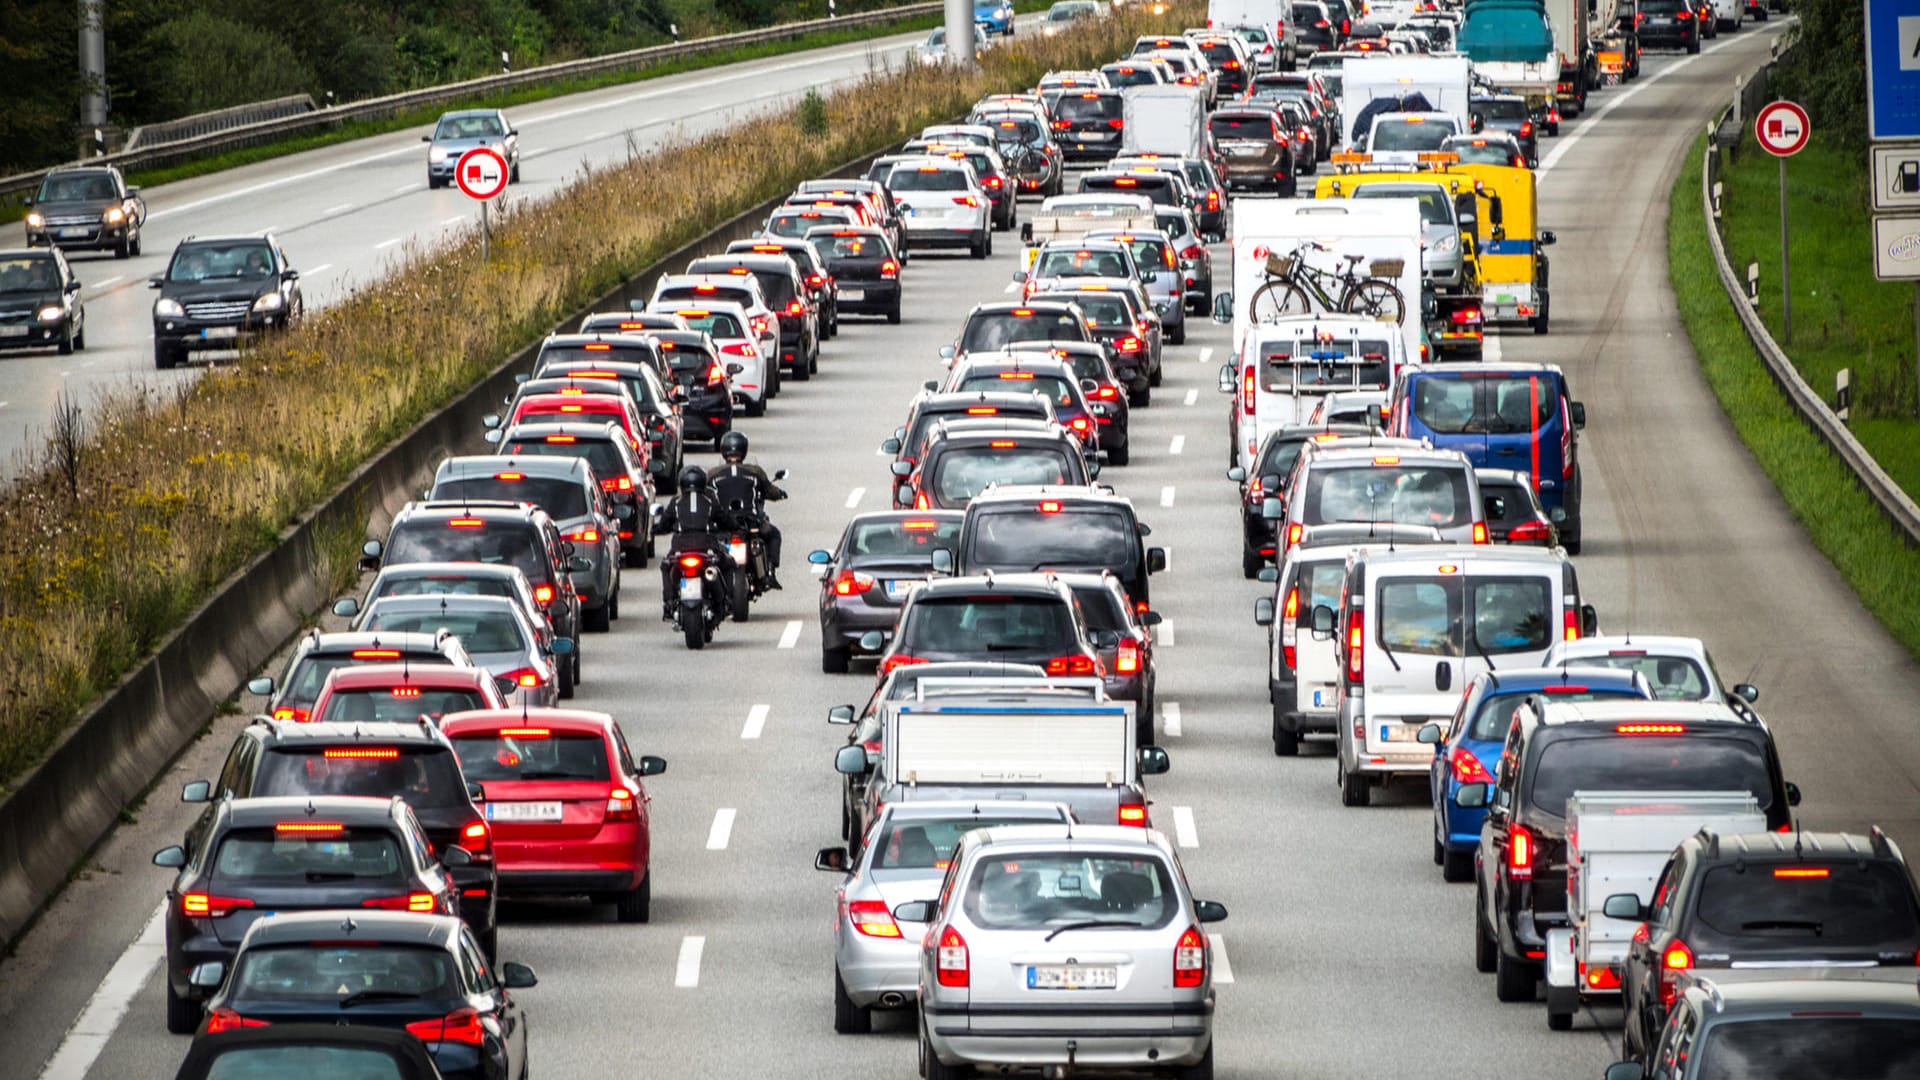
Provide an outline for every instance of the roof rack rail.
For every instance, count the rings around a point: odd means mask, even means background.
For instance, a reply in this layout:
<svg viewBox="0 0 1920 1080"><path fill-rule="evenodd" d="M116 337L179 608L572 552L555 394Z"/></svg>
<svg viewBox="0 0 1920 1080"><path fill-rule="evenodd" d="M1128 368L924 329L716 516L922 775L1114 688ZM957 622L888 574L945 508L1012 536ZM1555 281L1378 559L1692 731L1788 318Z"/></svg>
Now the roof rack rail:
<svg viewBox="0 0 1920 1080"><path fill-rule="evenodd" d="M1894 852L1890 841L1881 827L1877 824L1870 827L1869 832L1869 839L1872 849L1876 854L1890 858L1894 857Z"/></svg>

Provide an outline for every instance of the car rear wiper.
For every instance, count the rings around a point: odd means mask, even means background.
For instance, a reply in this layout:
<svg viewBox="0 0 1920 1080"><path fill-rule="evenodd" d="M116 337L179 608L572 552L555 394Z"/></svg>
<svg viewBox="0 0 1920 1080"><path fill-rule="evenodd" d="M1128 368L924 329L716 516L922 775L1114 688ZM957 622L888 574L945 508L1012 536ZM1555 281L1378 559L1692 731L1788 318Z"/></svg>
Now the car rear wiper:
<svg viewBox="0 0 1920 1080"><path fill-rule="evenodd" d="M1043 940L1049 942L1062 933L1075 930L1094 928L1114 927L1143 928L1146 924L1138 921L1120 920L1090 920L1065 924L1055 929Z"/></svg>
<svg viewBox="0 0 1920 1080"><path fill-rule="evenodd" d="M590 778L563 771L542 771L538 772L523 772L518 774L516 779L521 780L586 780Z"/></svg>
<svg viewBox="0 0 1920 1080"><path fill-rule="evenodd" d="M1403 670L1390 646L1387 643L1384 637L1380 637L1379 642L1381 650L1397 673Z"/></svg>
<svg viewBox="0 0 1920 1080"><path fill-rule="evenodd" d="M353 992L338 1000L339 1007L344 1009L364 1002L383 1001L415 1000L426 996L422 993L389 989L379 989L372 988Z"/></svg>
<svg viewBox="0 0 1920 1080"><path fill-rule="evenodd" d="M349 871L326 871L308 870L305 875L306 880L310 883L350 880L355 879L360 875Z"/></svg>
<svg viewBox="0 0 1920 1080"><path fill-rule="evenodd" d="M1818 936L1822 935L1824 923L1818 921L1804 920L1757 920L1742 923L1742 930L1767 930L1771 929L1794 930L1807 930Z"/></svg>
<svg viewBox="0 0 1920 1080"><path fill-rule="evenodd" d="M1030 648L1025 645L990 642L985 646L987 652L1022 651Z"/></svg>

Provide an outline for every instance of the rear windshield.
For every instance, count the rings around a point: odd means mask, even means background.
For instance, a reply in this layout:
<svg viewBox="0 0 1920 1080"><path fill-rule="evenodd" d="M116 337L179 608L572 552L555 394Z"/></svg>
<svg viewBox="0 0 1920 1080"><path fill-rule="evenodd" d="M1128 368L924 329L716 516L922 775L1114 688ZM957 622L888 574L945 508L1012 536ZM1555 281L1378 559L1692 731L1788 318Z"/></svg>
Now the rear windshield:
<svg viewBox="0 0 1920 1080"><path fill-rule="evenodd" d="M1075 389L1062 378L1055 376L1022 372L1004 372L996 374L984 374L968 377L953 389L958 392L1004 391L1014 389L1047 396L1059 410L1076 404ZM1026 376L1016 381L1005 377L1014 375Z"/></svg>
<svg viewBox="0 0 1920 1080"><path fill-rule="evenodd" d="M968 831L1014 825L1047 823L1052 820L1032 817L1006 820L976 815L953 821L920 819L890 821L877 839L872 869L917 869L944 870L959 841Z"/></svg>
<svg viewBox="0 0 1920 1080"><path fill-rule="evenodd" d="M1471 112L1489 121L1497 120L1506 121L1527 121L1531 115L1526 102L1520 99L1490 99L1472 102ZM1654 0L1656 5L1660 0ZM1648 7L1653 5L1642 4Z"/></svg>
<svg viewBox="0 0 1920 1080"><path fill-rule="evenodd" d="M882 258L888 254L886 242L878 235L856 234L843 236L829 234L811 237L810 241L823 258L830 261L838 260Z"/></svg>
<svg viewBox="0 0 1920 1080"><path fill-rule="evenodd" d="M1315 344L1304 342L1270 342L1262 346L1265 388L1269 392L1305 391L1321 393L1342 390L1377 390L1386 388L1390 379L1388 343L1379 339Z"/></svg>
<svg viewBox="0 0 1920 1080"><path fill-rule="evenodd" d="M1456 133L1451 125L1430 119L1404 119L1384 118L1375 123L1369 142L1369 150L1373 152L1408 151L1437 151L1445 140Z"/></svg>
<svg viewBox="0 0 1920 1080"><path fill-rule="evenodd" d="M969 534L962 561L971 573L987 567L1002 571L1028 571L1082 567L1110 569L1123 578L1130 577L1138 561L1139 536L1130 515L1119 507L1069 506L1050 513L1029 506L979 513Z"/></svg>
<svg viewBox="0 0 1920 1080"><path fill-rule="evenodd" d="M573 442L549 442L544 439L508 442L501 447L502 455L577 457L586 459L597 477L604 481L629 475L626 462L615 445L608 440L573 437Z"/></svg>
<svg viewBox="0 0 1920 1080"><path fill-rule="evenodd" d="M445 629L457 636L469 653L494 653L526 650L528 646L520 621L510 610L483 611L454 609L442 611L418 610L384 610L378 604L368 615L361 629L371 631L404 631L430 633Z"/></svg>
<svg viewBox="0 0 1920 1080"><path fill-rule="evenodd" d="M229 995L238 1000L256 999L274 1003L328 1003L335 1006L348 994L371 990L397 994L441 997L457 993L452 958L445 948L370 941L355 941L338 944L306 943L282 947L250 948L238 955Z"/></svg>
<svg viewBox="0 0 1920 1080"><path fill-rule="evenodd" d="M1459 574L1424 577L1390 577L1378 583L1376 641L1391 652L1451 657L1536 651L1549 647L1554 626L1550 585L1546 576L1476 576L1463 580Z"/></svg>
<svg viewBox="0 0 1920 1080"><path fill-rule="evenodd" d="M553 519L564 520L587 515L589 511L584 487L576 480L520 474L521 479L503 479L497 476L489 476L443 480L436 484L430 497L435 500L461 501L470 500L502 500L531 503L544 509Z"/></svg>
<svg viewBox="0 0 1920 1080"><path fill-rule="evenodd" d="M1080 647L1072 609L1057 598L1006 595L921 601L913 606L901 634L902 647L909 651L969 653L1054 650L1071 651Z"/></svg>
<svg viewBox="0 0 1920 1080"><path fill-rule="evenodd" d="M964 170L944 168L912 166L898 166L888 175L886 186L894 192L923 191L963 191L969 188L969 180Z"/></svg>
<svg viewBox="0 0 1920 1080"><path fill-rule="evenodd" d="M454 756L436 747L422 750L358 745L334 747L275 748L264 753L250 796L340 795L388 798L398 794L415 808L454 807L468 804L468 797Z"/></svg>
<svg viewBox="0 0 1920 1080"><path fill-rule="evenodd" d="M1081 179L1079 188L1080 192L1123 191L1147 196L1153 203L1161 205L1178 205L1178 192L1171 177L1150 175L1119 177L1086 176Z"/></svg>
<svg viewBox="0 0 1920 1080"><path fill-rule="evenodd" d="M310 654L297 662L287 677L287 684L277 707L307 706L316 700L326 679L333 671L360 664L393 662L391 657L370 657L357 659L345 654L315 655ZM407 652L404 662L431 666L451 664L450 660L438 650L428 652Z"/></svg>
<svg viewBox="0 0 1920 1080"><path fill-rule="evenodd" d="M1197 48L1209 61L1220 63L1230 60L1237 60L1238 56L1232 47L1218 40L1199 42Z"/></svg>
<svg viewBox="0 0 1920 1080"><path fill-rule="evenodd" d="M1294 439L1273 439L1268 443L1266 451L1253 475L1259 477L1276 475L1283 478L1289 476L1308 441L1306 437Z"/></svg>
<svg viewBox="0 0 1920 1080"><path fill-rule="evenodd" d="M385 596L452 595L492 596L514 598L519 594L510 578L491 575L481 576L458 576L453 574L411 575L394 574L380 580L375 591L368 598L368 605ZM411 662L422 662L416 658Z"/></svg>
<svg viewBox="0 0 1920 1080"><path fill-rule="evenodd" d="M1301 564L1294 587L1300 590L1296 622L1309 622L1311 612L1315 607L1324 606L1337 612L1340 607L1345 583L1344 559L1332 559L1323 561Z"/></svg>
<svg viewBox="0 0 1920 1080"><path fill-rule="evenodd" d="M858 224L851 212L825 213L814 210L801 213L776 214L771 218L767 231L772 235L788 238L803 238L810 229L825 225Z"/></svg>
<svg viewBox="0 0 1920 1080"><path fill-rule="evenodd" d="M1042 251L1037 258L1031 276L1036 278L1047 277L1126 277L1131 274L1126 255L1116 250L1056 248Z"/></svg>
<svg viewBox="0 0 1920 1080"><path fill-rule="evenodd" d="M1170 870L1161 859L1067 853L1023 853L1016 859L980 859L963 891L963 907L970 920L986 929L1035 929L1098 921L1105 926L1090 927L1076 940L1087 948L1099 948L1100 933L1164 926L1182 909Z"/></svg>
<svg viewBox="0 0 1920 1080"><path fill-rule="evenodd" d="M1075 597L1080 605L1083 622L1089 631L1110 631L1124 633L1131 631L1123 601L1104 585L1072 585Z"/></svg>
<svg viewBox="0 0 1920 1080"><path fill-rule="evenodd" d="M452 741L466 779L473 782L570 780L606 782L610 777L605 738L599 734L554 732L536 725L510 731L474 732L453 737Z"/></svg>
<svg viewBox="0 0 1920 1080"><path fill-rule="evenodd" d="M230 879L291 878L304 882L352 878L388 878L400 875L403 865L400 843L390 830L379 828L346 828L324 831L279 832L275 827L235 829L222 838L211 869L215 877ZM289 823L311 828L331 824L321 820L310 820L303 815Z"/></svg>
<svg viewBox="0 0 1920 1080"><path fill-rule="evenodd" d="M1520 483L1482 478L1479 483L1483 499L1487 497L1497 497L1503 501L1502 512L1497 518L1488 517L1489 524L1512 525L1537 520L1535 505L1531 490L1524 482Z"/></svg>
<svg viewBox="0 0 1920 1080"><path fill-rule="evenodd" d="M1694 660L1681 656L1652 656L1635 652L1624 652L1605 656L1583 657L1577 661L1580 665L1638 671L1648 679L1656 698L1670 700L1706 700L1710 687L1706 674Z"/></svg>
<svg viewBox="0 0 1920 1080"><path fill-rule="evenodd" d="M1423 225L1449 225L1453 223L1452 209L1444 195L1440 191L1429 188L1413 189L1374 184L1363 184L1355 189L1351 197L1357 199L1413 199L1417 201Z"/></svg>
<svg viewBox="0 0 1920 1080"><path fill-rule="evenodd" d="M1061 340L1088 341L1085 330L1070 312L1032 310L1030 315L1020 315L1009 312L987 312L974 314L969 318L961 340L960 351L966 353L1001 351L1011 344L1035 341Z"/></svg>
<svg viewBox="0 0 1920 1080"><path fill-rule="evenodd" d="M1885 861L1819 860L1817 856L1806 864L1738 864L1715 867L1703 875L1695 913L1702 923L1720 935L1796 945L1892 947L1912 943L1920 934L1920 913L1916 912L1910 881L1897 865Z"/></svg>
<svg viewBox="0 0 1920 1080"><path fill-rule="evenodd" d="M533 583L547 582L548 576L541 551L530 529L517 523L487 522L478 526L455 526L449 522L471 519L428 520L402 525L391 537L382 561L390 565L418 562L477 562L494 565L509 565L520 569Z"/></svg>
<svg viewBox="0 0 1920 1080"><path fill-rule="evenodd" d="M410 1066L405 1073L396 1052L387 1049L325 1044L297 1045L258 1044L254 1045L229 1045L218 1050L207 1066L206 1080L282 1080L297 1075L305 1080L400 1080L413 1074Z"/></svg>
<svg viewBox="0 0 1920 1080"><path fill-rule="evenodd" d="M1456 154L1462 164L1508 165L1512 159L1511 148L1501 142L1489 139L1477 138L1469 140L1451 139L1444 147L1445 152Z"/></svg>
<svg viewBox="0 0 1920 1080"><path fill-rule="evenodd" d="M328 700L322 713L316 719L332 723L411 722L423 716L438 719L452 713L487 707L489 703L480 691L468 689L441 689L402 685L389 687L337 690ZM469 652L489 651L468 643Z"/></svg>
<svg viewBox="0 0 1920 1080"><path fill-rule="evenodd" d="M1536 809L1555 818L1563 817L1568 799L1577 791L1696 791L1751 792L1764 810L1772 804L1772 785L1762 748L1744 737L1693 734L1689 735L1616 735L1552 740L1542 750L1528 780L1528 802Z"/></svg>
<svg viewBox="0 0 1920 1080"><path fill-rule="evenodd" d="M1060 120L1085 122L1118 119L1122 116L1122 99L1117 95L1080 95L1066 94L1055 103L1053 114ZM1110 80L1126 86L1129 82L1123 73L1118 79L1112 78L1120 69L1108 68ZM1155 81L1149 73L1145 78L1131 81Z"/></svg>
<svg viewBox="0 0 1920 1080"><path fill-rule="evenodd" d="M1095 328L1118 329L1131 329L1133 321L1131 306L1118 294L1081 294L1075 299Z"/></svg>
<svg viewBox="0 0 1920 1080"><path fill-rule="evenodd" d="M1515 711L1526 699L1539 691L1520 691L1509 693L1493 693L1484 698L1470 721L1467 738L1484 741L1503 740L1510 729ZM1553 691L1547 698L1554 702L1581 702L1628 699L1638 699L1639 695L1627 690Z"/></svg>
<svg viewBox="0 0 1920 1080"><path fill-rule="evenodd" d="M705 332L716 339L736 339L749 337L739 319L730 312L702 311L680 311L691 329Z"/></svg>
<svg viewBox="0 0 1920 1080"><path fill-rule="evenodd" d="M855 524L848 539L846 553L851 556L865 558L930 559L933 550L939 548L953 549L957 542L961 525L961 520L945 518L910 518L859 522Z"/></svg>
<svg viewBox="0 0 1920 1080"><path fill-rule="evenodd" d="M1558 405L1558 397L1553 380L1537 376L1479 378L1423 378L1416 381L1413 393L1414 417L1436 434L1509 433L1529 431L1552 421Z"/></svg>
<svg viewBox="0 0 1920 1080"><path fill-rule="evenodd" d="M1338 468L1310 468L1300 521L1307 525L1334 523L1394 523L1448 528L1466 525L1474 519L1465 467L1427 466L1364 465Z"/></svg>
<svg viewBox="0 0 1920 1080"><path fill-rule="evenodd" d="M1276 137L1274 121L1270 117L1228 116L1217 115L1209 120L1209 130L1216 139L1227 140L1256 140L1271 141Z"/></svg>
<svg viewBox="0 0 1920 1080"><path fill-rule="evenodd" d="M1682 10L1684 5L1683 0L1641 0L1640 9L1643 14L1654 14L1669 15L1674 14Z"/></svg>
<svg viewBox="0 0 1920 1080"><path fill-rule="evenodd" d="M1137 85L1150 85L1157 84L1161 81L1150 67L1143 65L1110 66L1104 70L1110 85L1116 88L1124 88ZM1100 120L1105 114L1095 115L1090 113L1080 118L1084 120ZM1055 115L1062 115L1056 104ZM1117 115L1120 110L1116 109L1112 112ZM1069 99L1061 97L1061 103Z"/></svg>
<svg viewBox="0 0 1920 1080"><path fill-rule="evenodd" d="M535 369L544 372L550 364L562 361L589 361L596 364L612 361L648 364L656 364L656 354L650 347L626 345L608 342L606 348L588 349L584 346L555 346L544 349L536 362ZM552 372L553 377L564 377L562 372Z"/></svg>
<svg viewBox="0 0 1920 1080"><path fill-rule="evenodd" d="M930 485L944 505L953 506L969 501L989 484L1062 484L1074 482L1077 474L1070 468L1066 452L1058 447L1042 445L1002 448L980 447L957 447L939 456Z"/></svg>
<svg viewBox="0 0 1920 1080"><path fill-rule="evenodd" d="M1701 1080L1795 1080L1811 1076L1889 1078L1920 1075L1920 1023L1913 1019L1835 1015L1804 1016L1796 1014L1793 1018L1735 1022L1723 1021L1710 1027L1699 1056Z"/></svg>

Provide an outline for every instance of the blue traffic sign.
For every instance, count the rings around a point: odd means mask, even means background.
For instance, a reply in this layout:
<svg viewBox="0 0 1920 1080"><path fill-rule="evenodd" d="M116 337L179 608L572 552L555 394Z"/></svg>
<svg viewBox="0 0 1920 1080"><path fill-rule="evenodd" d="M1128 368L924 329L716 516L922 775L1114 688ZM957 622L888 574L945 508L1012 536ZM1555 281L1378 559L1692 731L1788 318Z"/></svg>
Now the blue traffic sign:
<svg viewBox="0 0 1920 1080"><path fill-rule="evenodd" d="M1865 0L1869 130L1872 140L1920 138L1920 0Z"/></svg>

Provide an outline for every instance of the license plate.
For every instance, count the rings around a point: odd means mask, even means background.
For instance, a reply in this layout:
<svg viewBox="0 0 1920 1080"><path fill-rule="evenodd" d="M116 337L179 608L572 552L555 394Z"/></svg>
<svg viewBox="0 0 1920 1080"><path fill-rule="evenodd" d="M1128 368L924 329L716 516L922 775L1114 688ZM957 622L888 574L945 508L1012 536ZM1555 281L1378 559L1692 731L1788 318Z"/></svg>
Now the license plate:
<svg viewBox="0 0 1920 1080"><path fill-rule="evenodd" d="M24 326L0 326L0 337L24 337L28 335L30 327Z"/></svg>
<svg viewBox="0 0 1920 1080"><path fill-rule="evenodd" d="M87 228L63 228L58 230L58 235L64 238L80 238L90 235L91 230Z"/></svg>
<svg viewBox="0 0 1920 1080"><path fill-rule="evenodd" d="M1317 708L1329 703L1323 701L1323 697L1325 691L1317 689L1312 692L1312 704Z"/></svg>
<svg viewBox="0 0 1920 1080"><path fill-rule="evenodd" d="M238 335L238 327L209 327L202 329L201 336L203 340L235 339Z"/></svg>
<svg viewBox="0 0 1920 1080"><path fill-rule="evenodd" d="M680 597L684 599L700 599L703 595L703 588L701 578L682 578L680 583L679 592Z"/></svg>
<svg viewBox="0 0 1920 1080"><path fill-rule="evenodd" d="M1384 742L1408 742L1417 741L1417 735L1420 725L1408 724L1386 724L1381 726L1381 737Z"/></svg>
<svg viewBox="0 0 1920 1080"><path fill-rule="evenodd" d="M1117 987L1117 968L1113 966L1048 965L1044 966L1029 966L1027 970L1027 985L1028 989L1047 990L1112 989Z"/></svg>
<svg viewBox="0 0 1920 1080"><path fill-rule="evenodd" d="M906 598L923 583L918 580L906 579L908 580L891 580L886 583L887 594L890 599L900 600Z"/></svg>
<svg viewBox="0 0 1920 1080"><path fill-rule="evenodd" d="M487 819L497 821L536 822L559 822L562 818L562 804L557 801L534 801L530 802L485 802Z"/></svg>
<svg viewBox="0 0 1920 1080"><path fill-rule="evenodd" d="M915 209L912 205L906 204L902 204L899 208L903 216L911 217L916 213Z"/></svg>
<svg viewBox="0 0 1920 1080"><path fill-rule="evenodd" d="M838 295L840 300L858 301L864 299L864 290L850 289L841 289Z"/></svg>
<svg viewBox="0 0 1920 1080"><path fill-rule="evenodd" d="M728 548L729 554L736 564L744 563L747 553L745 544L736 542L730 543Z"/></svg>

